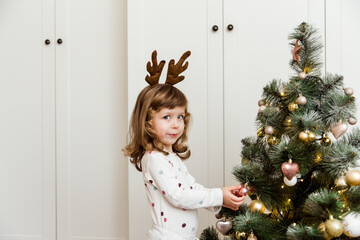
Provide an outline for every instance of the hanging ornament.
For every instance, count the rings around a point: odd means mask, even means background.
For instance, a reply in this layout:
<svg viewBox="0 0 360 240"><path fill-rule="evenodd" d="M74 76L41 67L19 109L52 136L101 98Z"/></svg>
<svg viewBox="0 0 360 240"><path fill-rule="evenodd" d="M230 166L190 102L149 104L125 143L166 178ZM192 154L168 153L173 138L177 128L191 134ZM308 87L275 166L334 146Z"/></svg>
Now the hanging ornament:
<svg viewBox="0 0 360 240"><path fill-rule="evenodd" d="M351 117L348 119L348 123L351 125L355 125L357 123L357 119L353 117Z"/></svg>
<svg viewBox="0 0 360 240"><path fill-rule="evenodd" d="M238 190L234 190L232 193L236 196L239 197L246 196L250 190L249 186L248 188L248 183L242 184L244 183L240 183L240 188Z"/></svg>
<svg viewBox="0 0 360 240"><path fill-rule="evenodd" d="M255 236L253 232L252 231L247 239L248 240L257 240L257 237Z"/></svg>
<svg viewBox="0 0 360 240"><path fill-rule="evenodd" d="M321 144L325 146L329 146L331 144L331 140L328 136L328 134L324 134L324 135L320 141Z"/></svg>
<svg viewBox="0 0 360 240"><path fill-rule="evenodd" d="M281 98L282 97L285 97L286 93L285 95L285 90L283 88L280 93Z"/></svg>
<svg viewBox="0 0 360 240"><path fill-rule="evenodd" d="M297 184L297 177L295 176L290 180L288 180L287 177L284 177L283 182L284 180L284 183L288 186L293 186Z"/></svg>
<svg viewBox="0 0 360 240"><path fill-rule="evenodd" d="M216 222L216 226L217 230L223 235L226 235L232 228L232 222L229 220L221 219Z"/></svg>
<svg viewBox="0 0 360 240"><path fill-rule="evenodd" d="M323 223L319 224L318 228L320 231L321 232L322 232L324 237L326 240L330 240L332 237L326 232L325 227L325 222L321 222Z"/></svg>
<svg viewBox="0 0 360 240"><path fill-rule="evenodd" d="M298 41L300 40L296 40L295 46L294 47L291 52L292 52L293 60L293 61L298 63L299 65L299 54L302 48L302 46L298 46Z"/></svg>
<svg viewBox="0 0 360 240"><path fill-rule="evenodd" d="M263 112L266 108L266 107L267 106L263 105L259 107L259 112Z"/></svg>
<svg viewBox="0 0 360 240"><path fill-rule="evenodd" d="M265 135L264 128L262 128L257 131L257 135L259 138L263 138Z"/></svg>
<svg viewBox="0 0 360 240"><path fill-rule="evenodd" d="M352 88L344 88L344 93L348 96L349 96L353 95L354 91Z"/></svg>
<svg viewBox="0 0 360 240"><path fill-rule="evenodd" d="M343 220L344 232L345 235L352 238L360 236L360 214L358 213L351 212L345 216Z"/></svg>
<svg viewBox="0 0 360 240"><path fill-rule="evenodd" d="M329 236L333 237L331 238L338 237L344 232L344 227L340 220L334 219L332 215L331 214L329 218L325 223L325 230Z"/></svg>
<svg viewBox="0 0 360 240"><path fill-rule="evenodd" d="M254 212L258 212L263 213L265 210L265 205L259 200L255 200L251 201L251 202L249 206L250 211Z"/></svg>
<svg viewBox="0 0 360 240"><path fill-rule="evenodd" d="M258 106L260 107L264 105L265 105L265 100L264 99L260 99L258 102Z"/></svg>
<svg viewBox="0 0 360 240"><path fill-rule="evenodd" d="M276 145L280 142L280 138L279 140L275 135L268 135L266 139L266 141L270 146L275 145Z"/></svg>
<svg viewBox="0 0 360 240"><path fill-rule="evenodd" d="M307 77L307 74L304 72L300 72L298 75L299 78L303 80Z"/></svg>
<svg viewBox="0 0 360 240"><path fill-rule="evenodd" d="M268 135L270 135L274 133L274 128L271 126L266 126L265 129L265 133Z"/></svg>
<svg viewBox="0 0 360 240"><path fill-rule="evenodd" d="M344 134L345 134L348 128L347 124L340 121L338 124L334 125L330 128L330 130L334 137L337 139Z"/></svg>
<svg viewBox="0 0 360 240"><path fill-rule="evenodd" d="M309 137L308 133L305 131L303 131L299 133L299 139L305 142L307 142Z"/></svg>
<svg viewBox="0 0 360 240"><path fill-rule="evenodd" d="M297 104L293 102L288 105L288 110L291 112L293 112L297 110L298 108L298 104Z"/></svg>
<svg viewBox="0 0 360 240"><path fill-rule="evenodd" d="M237 240L239 240L244 237L247 235L245 234L247 233L243 232L236 231L235 236Z"/></svg>
<svg viewBox="0 0 360 240"><path fill-rule="evenodd" d="M359 186L360 184L360 170L355 169L350 171L346 174L345 179L347 184L351 186Z"/></svg>
<svg viewBox="0 0 360 240"><path fill-rule="evenodd" d="M296 103L300 106L304 106L307 102L306 96L305 98L304 96L300 94L298 98L296 99Z"/></svg>
<svg viewBox="0 0 360 240"><path fill-rule="evenodd" d="M290 160L289 158L288 162L284 162L281 167L281 169L283 173L288 180L290 180L294 177L295 177L298 171L299 171L299 167L297 163L293 163L291 158Z"/></svg>
<svg viewBox="0 0 360 240"><path fill-rule="evenodd" d="M335 188L338 190L344 190L348 188L349 187L346 182L346 179L344 175L341 176L334 180Z"/></svg>

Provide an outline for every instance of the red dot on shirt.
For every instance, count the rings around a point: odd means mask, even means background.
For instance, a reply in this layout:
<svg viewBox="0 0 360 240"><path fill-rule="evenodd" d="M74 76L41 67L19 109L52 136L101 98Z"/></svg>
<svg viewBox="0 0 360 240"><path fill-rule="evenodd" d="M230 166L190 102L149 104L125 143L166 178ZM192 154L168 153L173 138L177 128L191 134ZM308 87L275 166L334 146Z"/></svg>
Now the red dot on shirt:
<svg viewBox="0 0 360 240"><path fill-rule="evenodd" d="M182 225L182 228L185 228L186 226L186 224L184 222Z"/></svg>
<svg viewBox="0 0 360 240"><path fill-rule="evenodd" d="M161 212L161 216L165 215L163 214L165 213Z"/></svg>
<svg viewBox="0 0 360 240"><path fill-rule="evenodd" d="M165 195L165 191L162 191L162 194Z"/></svg>
<svg viewBox="0 0 360 240"><path fill-rule="evenodd" d="M182 184L180 183L178 185L180 188Z"/></svg>
<svg viewBox="0 0 360 240"><path fill-rule="evenodd" d="M148 181L152 184L154 182L151 180Z"/></svg>
<svg viewBox="0 0 360 240"><path fill-rule="evenodd" d="M154 205L156 204L152 203L152 207L154 207Z"/></svg>
<svg viewBox="0 0 360 240"><path fill-rule="evenodd" d="M167 222L167 218L164 218L164 222Z"/></svg>
<svg viewBox="0 0 360 240"><path fill-rule="evenodd" d="M193 189L192 185L191 187L190 185L190 189Z"/></svg>
<svg viewBox="0 0 360 240"><path fill-rule="evenodd" d="M148 153L151 154L153 152L151 151Z"/></svg>

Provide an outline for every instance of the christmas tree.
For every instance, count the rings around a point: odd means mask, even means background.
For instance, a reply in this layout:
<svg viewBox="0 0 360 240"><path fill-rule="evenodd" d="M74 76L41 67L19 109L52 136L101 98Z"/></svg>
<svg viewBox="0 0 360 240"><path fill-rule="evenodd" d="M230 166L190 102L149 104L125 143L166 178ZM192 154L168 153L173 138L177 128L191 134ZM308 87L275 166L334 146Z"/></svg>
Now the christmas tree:
<svg viewBox="0 0 360 240"><path fill-rule="evenodd" d="M274 80L264 87L262 99L258 101L259 109L256 121L258 127L257 136L242 139L242 165L234 167L233 174L243 186L237 195L246 194L252 199L251 203L240 207L238 211L223 208L217 217L216 229L230 239L287 239L292 240L307 239L360 239L360 171L355 168L360 166L360 130L354 127L348 131L348 125L356 125L355 110L355 101L352 88L344 88L344 79L341 75L331 74L321 77L322 64L320 60L322 45L316 30L307 23L301 23L289 36L293 56L289 64L295 72L288 82ZM217 233L212 229L205 229L200 239L218 239Z"/></svg>

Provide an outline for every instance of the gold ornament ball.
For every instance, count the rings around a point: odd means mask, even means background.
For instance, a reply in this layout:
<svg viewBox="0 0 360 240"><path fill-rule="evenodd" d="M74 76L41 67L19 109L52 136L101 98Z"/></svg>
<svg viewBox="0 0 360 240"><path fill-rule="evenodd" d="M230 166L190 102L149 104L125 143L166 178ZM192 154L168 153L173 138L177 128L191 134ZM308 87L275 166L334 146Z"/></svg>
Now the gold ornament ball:
<svg viewBox="0 0 360 240"><path fill-rule="evenodd" d="M290 103L288 106L289 111L292 112L296 111L298 108L298 104L297 104L293 102L294 103Z"/></svg>
<svg viewBox="0 0 360 240"><path fill-rule="evenodd" d="M246 236L246 234L247 233L243 232L236 231L235 236L237 240L241 239L241 238Z"/></svg>
<svg viewBox="0 0 360 240"><path fill-rule="evenodd" d="M348 185L347 185L345 176L341 176L337 178L337 180L336 178L334 182L335 184L335 188L339 190L344 190L348 188Z"/></svg>
<svg viewBox="0 0 360 240"><path fill-rule="evenodd" d="M356 170L352 170L347 173L345 178L346 180L346 184L350 185L351 186L359 186L360 184L360 170L354 169Z"/></svg>
<svg viewBox="0 0 360 240"><path fill-rule="evenodd" d="M331 144L331 140L328 136L327 133L320 141L321 144L325 146L329 146Z"/></svg>
<svg viewBox="0 0 360 240"><path fill-rule="evenodd" d="M308 141L311 141L312 142L316 140L316 134L312 132L308 132Z"/></svg>
<svg viewBox="0 0 360 240"><path fill-rule="evenodd" d="M325 227L325 222L322 222L318 227L318 228L320 231L321 232L322 232L324 237L326 240L330 240L332 237L326 232Z"/></svg>
<svg viewBox="0 0 360 240"><path fill-rule="evenodd" d="M303 131L299 133L299 139L305 142L309 141L308 140L309 134L307 132Z"/></svg>
<svg viewBox="0 0 360 240"><path fill-rule="evenodd" d="M252 231L251 233L247 239L248 240L257 240L257 238Z"/></svg>
<svg viewBox="0 0 360 240"><path fill-rule="evenodd" d="M258 212L263 213L265 210L265 205L259 200L254 200L250 203L249 207L250 211L254 212Z"/></svg>
<svg viewBox="0 0 360 240"><path fill-rule="evenodd" d="M262 128L257 131L257 135L259 138L263 138L265 135L264 128Z"/></svg>
<svg viewBox="0 0 360 240"><path fill-rule="evenodd" d="M341 221L338 220L333 218L334 217L330 216L330 220L329 218L325 223L325 230L327 234L333 238L335 237L339 237L344 231L344 227Z"/></svg>
<svg viewBox="0 0 360 240"><path fill-rule="evenodd" d="M267 135L266 142L270 145L277 145L280 141L277 137L273 135L269 135L268 137Z"/></svg>

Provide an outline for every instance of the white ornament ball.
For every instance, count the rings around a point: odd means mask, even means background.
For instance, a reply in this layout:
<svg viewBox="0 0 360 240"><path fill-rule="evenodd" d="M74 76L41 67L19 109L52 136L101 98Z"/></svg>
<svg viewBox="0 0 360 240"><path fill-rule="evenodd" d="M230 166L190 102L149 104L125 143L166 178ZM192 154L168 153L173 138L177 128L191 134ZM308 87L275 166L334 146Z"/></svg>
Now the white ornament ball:
<svg viewBox="0 0 360 240"><path fill-rule="evenodd" d="M348 123L351 125L355 125L357 123L357 119L353 117L351 117L348 119Z"/></svg>
<svg viewBox="0 0 360 240"><path fill-rule="evenodd" d="M357 214L353 212L351 212L345 216L343 220L344 232L344 234L348 236L349 237L359 237L360 235L360 214Z"/></svg>
<svg viewBox="0 0 360 240"><path fill-rule="evenodd" d="M265 105L265 103L264 99L260 99L258 102L258 106L260 107L264 105Z"/></svg>
<svg viewBox="0 0 360 240"><path fill-rule="evenodd" d="M292 186L296 185L297 181L297 177L295 176L290 180L288 180L285 176L284 179L283 178L285 184L288 186Z"/></svg>
<svg viewBox="0 0 360 240"><path fill-rule="evenodd" d="M307 74L304 72L300 72L298 75L299 78L303 80L307 77Z"/></svg>
<svg viewBox="0 0 360 240"><path fill-rule="evenodd" d="M259 112L261 112L265 110L267 108L265 107L267 106L263 105L259 107Z"/></svg>
<svg viewBox="0 0 360 240"><path fill-rule="evenodd" d="M305 97L301 95L296 99L296 103L300 106L304 106L307 102L307 101L306 97Z"/></svg>
<svg viewBox="0 0 360 240"><path fill-rule="evenodd" d="M265 133L268 135L270 135L274 133L274 128L271 126L266 126L265 129Z"/></svg>
<svg viewBox="0 0 360 240"><path fill-rule="evenodd" d="M352 88L345 88L344 90L345 94L349 96L353 95L354 91Z"/></svg>

